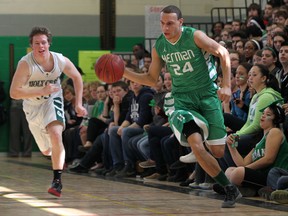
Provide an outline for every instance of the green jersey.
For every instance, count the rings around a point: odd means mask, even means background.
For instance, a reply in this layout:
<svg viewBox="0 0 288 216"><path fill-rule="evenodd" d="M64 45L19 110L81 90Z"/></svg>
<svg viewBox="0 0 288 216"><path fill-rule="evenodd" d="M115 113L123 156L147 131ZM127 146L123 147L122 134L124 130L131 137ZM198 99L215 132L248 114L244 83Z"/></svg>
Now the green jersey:
<svg viewBox="0 0 288 216"><path fill-rule="evenodd" d="M267 174L269 170L274 167L280 167L278 168L288 169L288 156L287 158L288 152L288 144L285 136L283 133L283 139L279 150L275 159L274 163L265 168L264 168L260 170L267 172ZM267 132L267 134L263 136L263 137L259 143L257 143L253 151L252 156L252 160L253 162L256 161L265 156L266 138L268 134Z"/></svg>
<svg viewBox="0 0 288 216"><path fill-rule="evenodd" d="M182 27L182 33L178 41L172 43L167 40L163 34L158 38L155 44L155 48L157 52L160 57L166 64L167 68L171 75L172 79L172 92L176 92L181 93L189 92L205 87L210 87L213 83L213 74L211 77L211 70L213 70L215 76L215 65L211 63L211 57L196 45L194 39L194 33L196 29L189 27Z"/></svg>

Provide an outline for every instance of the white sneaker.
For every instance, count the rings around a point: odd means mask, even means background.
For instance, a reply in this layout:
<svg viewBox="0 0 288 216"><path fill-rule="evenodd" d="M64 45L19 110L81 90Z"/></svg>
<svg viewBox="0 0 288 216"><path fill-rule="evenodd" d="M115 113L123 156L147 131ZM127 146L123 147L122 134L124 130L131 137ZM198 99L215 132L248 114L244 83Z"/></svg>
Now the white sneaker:
<svg viewBox="0 0 288 216"><path fill-rule="evenodd" d="M184 163L193 163L197 162L197 160L193 152L190 153L184 156L180 156L179 160Z"/></svg>
<svg viewBox="0 0 288 216"><path fill-rule="evenodd" d="M198 183L194 182L192 183L190 183L189 186L190 188L195 189L200 189L200 187Z"/></svg>
<svg viewBox="0 0 288 216"><path fill-rule="evenodd" d="M205 183L200 183L199 185L200 189L207 190L212 190L212 188L214 183L207 183L203 182Z"/></svg>

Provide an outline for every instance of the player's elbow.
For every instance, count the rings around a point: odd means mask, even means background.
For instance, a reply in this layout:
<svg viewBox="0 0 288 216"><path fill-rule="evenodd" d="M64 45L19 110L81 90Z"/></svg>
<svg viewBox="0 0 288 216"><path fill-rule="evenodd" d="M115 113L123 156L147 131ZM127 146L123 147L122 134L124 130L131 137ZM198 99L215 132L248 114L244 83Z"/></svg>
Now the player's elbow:
<svg viewBox="0 0 288 216"><path fill-rule="evenodd" d="M150 86L156 86L158 81L158 78L156 78L150 75L150 74L146 74L149 76L149 80L148 78Z"/></svg>
<svg viewBox="0 0 288 216"><path fill-rule="evenodd" d="M17 94L15 92L11 91L10 92L10 97L13 99L18 99Z"/></svg>
<svg viewBox="0 0 288 216"><path fill-rule="evenodd" d="M10 89L10 96L11 98L16 100L21 99L21 98L18 92L16 91L18 90Z"/></svg>

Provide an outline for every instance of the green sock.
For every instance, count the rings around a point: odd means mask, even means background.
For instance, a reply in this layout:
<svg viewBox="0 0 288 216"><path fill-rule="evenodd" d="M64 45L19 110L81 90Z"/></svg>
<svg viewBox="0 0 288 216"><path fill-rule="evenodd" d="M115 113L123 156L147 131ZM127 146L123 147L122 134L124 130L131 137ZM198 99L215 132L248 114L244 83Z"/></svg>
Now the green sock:
<svg viewBox="0 0 288 216"><path fill-rule="evenodd" d="M220 171L218 175L214 177L214 180L222 186L224 187L228 185L229 184L231 184L227 177L226 176L223 171Z"/></svg>

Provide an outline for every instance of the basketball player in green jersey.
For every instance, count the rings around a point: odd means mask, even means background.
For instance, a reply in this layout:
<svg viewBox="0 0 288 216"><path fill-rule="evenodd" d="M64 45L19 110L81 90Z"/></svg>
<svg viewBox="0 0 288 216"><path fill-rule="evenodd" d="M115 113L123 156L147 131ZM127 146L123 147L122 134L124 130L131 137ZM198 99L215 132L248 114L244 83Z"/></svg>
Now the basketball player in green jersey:
<svg viewBox="0 0 288 216"><path fill-rule="evenodd" d="M182 27L184 21L180 9L175 6L171 5L164 8L160 14L160 19L162 34L157 40L152 50L152 61L148 73L144 74L137 74L126 68L124 72L124 77L135 82L150 86L155 85L162 67L165 64L172 77L172 96L165 101L167 109L170 125L176 137L181 142L186 140L190 147L198 162L204 170L220 184L224 187L226 194L225 200L222 204L222 208L230 208L235 206L235 202L242 197L237 187L230 183L214 157L205 150L205 143L209 150L214 156L219 158L224 155L226 133L225 129L220 101L229 101L231 96L230 83L230 60L228 52L225 48L210 38L203 32L190 27ZM222 88L217 90L212 80L209 75L209 68L204 56L205 51L219 58L223 74L223 84Z"/></svg>

